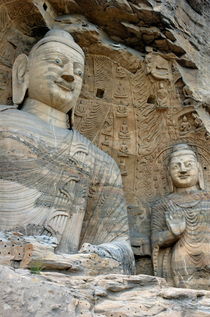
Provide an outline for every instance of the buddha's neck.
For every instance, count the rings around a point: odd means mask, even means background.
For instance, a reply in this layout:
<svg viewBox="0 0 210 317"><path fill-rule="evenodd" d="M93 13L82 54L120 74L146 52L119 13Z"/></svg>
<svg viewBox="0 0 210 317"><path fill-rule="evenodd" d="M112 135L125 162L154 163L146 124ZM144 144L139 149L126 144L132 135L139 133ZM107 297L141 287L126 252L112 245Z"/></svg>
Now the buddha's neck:
<svg viewBox="0 0 210 317"><path fill-rule="evenodd" d="M198 191L198 186L196 185L193 186L185 188L175 188L175 192L178 193L182 194L187 193L191 193L197 191Z"/></svg>
<svg viewBox="0 0 210 317"><path fill-rule="evenodd" d="M45 104L33 99L27 98L24 103L22 110L26 112L30 113L38 117L49 124L60 128L69 128L69 122L68 115L49 106Z"/></svg>

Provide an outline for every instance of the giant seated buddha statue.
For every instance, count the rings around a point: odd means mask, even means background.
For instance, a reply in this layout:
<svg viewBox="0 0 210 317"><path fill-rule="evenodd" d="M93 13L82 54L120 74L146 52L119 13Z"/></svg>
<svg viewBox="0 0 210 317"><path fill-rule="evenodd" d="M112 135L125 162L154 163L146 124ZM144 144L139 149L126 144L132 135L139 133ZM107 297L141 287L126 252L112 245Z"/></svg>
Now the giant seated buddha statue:
<svg viewBox="0 0 210 317"><path fill-rule="evenodd" d="M204 183L201 165L198 161L196 154L188 144L179 144L174 146L169 158L169 176L173 189L171 193L155 202L152 207L152 244L154 273L158 276L164 277L174 286L181 287L203 289L210 289L210 193L204 190Z"/></svg>
<svg viewBox="0 0 210 317"><path fill-rule="evenodd" d="M74 111L82 86L84 67L84 54L82 50L74 41L70 34L62 30L50 30L32 49L28 57L23 54L17 57L13 67L13 98L14 106L1 106L0 113L0 232L16 231L26 236L40 237L45 236L54 238L56 242L56 252L68 254L95 252L100 257L112 258L121 263L125 273L131 273L133 269L133 255L130 247L126 206L123 194L120 171L113 159L94 145L77 131L73 127Z"/></svg>

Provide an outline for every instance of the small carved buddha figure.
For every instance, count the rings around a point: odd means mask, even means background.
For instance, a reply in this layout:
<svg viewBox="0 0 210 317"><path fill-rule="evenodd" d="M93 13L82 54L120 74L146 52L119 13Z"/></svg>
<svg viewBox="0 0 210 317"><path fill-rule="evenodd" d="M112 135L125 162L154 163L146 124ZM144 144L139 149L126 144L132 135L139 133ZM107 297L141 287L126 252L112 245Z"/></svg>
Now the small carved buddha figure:
<svg viewBox="0 0 210 317"><path fill-rule="evenodd" d="M123 156L127 157L128 155L128 146L126 142L124 141L123 141L120 147L120 149L118 153L118 156Z"/></svg>
<svg viewBox="0 0 210 317"><path fill-rule="evenodd" d="M163 110L168 108L168 92L166 88L165 87L163 82L161 82L160 85L160 87L157 92L157 109Z"/></svg>
<svg viewBox="0 0 210 317"><path fill-rule="evenodd" d="M130 137L130 136L127 123L128 122L124 121L123 122L121 126L119 134L119 138L125 139L129 139Z"/></svg>
<svg viewBox="0 0 210 317"><path fill-rule="evenodd" d="M127 109L127 107L123 105L119 105L117 108L117 111L116 116L119 117L123 118L128 116Z"/></svg>
<svg viewBox="0 0 210 317"><path fill-rule="evenodd" d="M174 147L170 156L169 167L169 175L173 190L172 193L155 202L152 207L152 246L154 273L158 276L165 277L170 284L179 287L205 289L210 289L210 194L203 190L203 177L201 167L193 150L186 144L179 144Z"/></svg>
<svg viewBox="0 0 210 317"><path fill-rule="evenodd" d="M0 106L0 231L16 231L29 236L47 236L55 238L57 242L57 251L64 253L96 253L100 256L112 258L121 263L125 272L130 273L133 268L133 257L129 241L128 224L119 168L111 157L100 150L73 128L73 123L75 107L82 86L84 67L84 54L82 50L74 41L70 34L61 30L50 30L32 49L28 57L23 54L17 57L13 69L13 101L19 107L11 106Z"/></svg>
<svg viewBox="0 0 210 317"><path fill-rule="evenodd" d="M190 131L191 127L191 125L186 116L183 116L182 121L180 125L180 131L184 133L185 132L186 132Z"/></svg>
<svg viewBox="0 0 210 317"><path fill-rule="evenodd" d="M185 85L183 88L183 94L185 98L183 102L184 107L185 106L189 106L193 104L193 94L190 88L188 87L190 86Z"/></svg>
<svg viewBox="0 0 210 317"><path fill-rule="evenodd" d="M203 122L202 121L196 113L192 113L192 116L194 120L194 125L196 129L201 128L203 124Z"/></svg>

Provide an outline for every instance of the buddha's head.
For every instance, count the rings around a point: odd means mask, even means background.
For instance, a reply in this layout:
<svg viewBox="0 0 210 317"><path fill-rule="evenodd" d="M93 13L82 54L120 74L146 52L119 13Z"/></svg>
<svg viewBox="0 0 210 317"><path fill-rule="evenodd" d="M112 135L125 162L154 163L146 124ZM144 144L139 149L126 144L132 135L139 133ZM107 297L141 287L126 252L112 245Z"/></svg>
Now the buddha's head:
<svg viewBox="0 0 210 317"><path fill-rule="evenodd" d="M19 55L16 60L13 67L13 102L18 105L22 104L25 98L30 98L52 107L62 112L67 113L71 110L73 112L82 87L82 81L84 69L84 54L82 50L75 42L70 34L62 30L55 29L48 32L32 49L28 57L24 54Z"/></svg>
<svg viewBox="0 0 210 317"><path fill-rule="evenodd" d="M170 181L172 185L173 191L180 188L185 189L189 188L200 189L204 189L204 186L202 170L200 164L197 159L196 155L189 145L185 144L179 144L174 146L170 155L169 164L169 173Z"/></svg>

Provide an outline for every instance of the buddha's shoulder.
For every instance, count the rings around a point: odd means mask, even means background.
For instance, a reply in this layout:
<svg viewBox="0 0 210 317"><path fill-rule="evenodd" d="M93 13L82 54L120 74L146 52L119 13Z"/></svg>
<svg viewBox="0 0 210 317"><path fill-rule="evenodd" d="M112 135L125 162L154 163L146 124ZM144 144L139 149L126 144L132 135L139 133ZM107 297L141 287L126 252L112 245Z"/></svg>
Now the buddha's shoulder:
<svg viewBox="0 0 210 317"><path fill-rule="evenodd" d="M78 131L77 130L73 130L74 135L73 142L79 147L83 148L83 149L89 156L94 157L95 160L97 164L102 165L109 165L110 167L110 164L118 169L118 167L116 163L112 157L100 149Z"/></svg>
<svg viewBox="0 0 210 317"><path fill-rule="evenodd" d="M179 206L189 203L198 201L203 202L201 201L206 202L206 201L210 203L210 192L205 190L197 190L197 191L190 193L183 194L171 193L156 199L151 202L151 206L153 210L167 210L172 207L176 205Z"/></svg>
<svg viewBox="0 0 210 317"><path fill-rule="evenodd" d="M54 143L54 134L56 134L56 138L59 140L63 138L63 134L67 134L67 132L62 129L53 129L50 125L45 123L45 122L34 115L24 111L18 109L14 106L0 106L0 127L1 131L6 131L10 133L17 133L23 137L27 137L31 140L35 139L37 143L41 139L47 144Z"/></svg>
<svg viewBox="0 0 210 317"><path fill-rule="evenodd" d="M11 119L12 121L12 118L17 116L20 115L21 115L21 111L17 109L17 106L13 105L0 105L0 119L5 120L5 119L7 120Z"/></svg>
<svg viewBox="0 0 210 317"><path fill-rule="evenodd" d="M17 110L17 106L15 105L0 105L0 112L11 110Z"/></svg>
<svg viewBox="0 0 210 317"><path fill-rule="evenodd" d="M26 120L30 120L30 115L29 115L25 112L18 109L19 108L15 105L9 106L11 105L0 105L0 118L3 122L4 120L9 121L17 121L17 119L22 119L23 121L25 117ZM32 121L32 118L31 119Z"/></svg>
<svg viewBox="0 0 210 317"><path fill-rule="evenodd" d="M167 209L168 206L170 201L170 194L167 194L167 195L160 197L155 198L151 203L150 206L151 204L151 209L154 210L159 210L157 209L162 210Z"/></svg>

